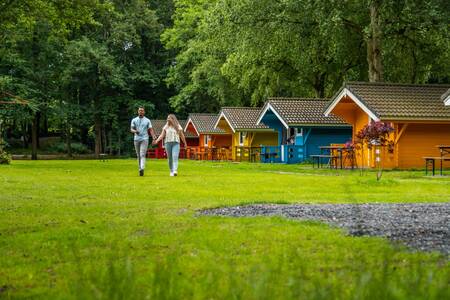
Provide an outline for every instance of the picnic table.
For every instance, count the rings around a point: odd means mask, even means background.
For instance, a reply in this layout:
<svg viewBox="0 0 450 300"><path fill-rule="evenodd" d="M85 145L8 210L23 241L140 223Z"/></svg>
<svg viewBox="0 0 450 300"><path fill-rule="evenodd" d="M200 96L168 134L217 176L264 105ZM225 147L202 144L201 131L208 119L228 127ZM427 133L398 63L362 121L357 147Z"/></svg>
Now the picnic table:
<svg viewBox="0 0 450 300"><path fill-rule="evenodd" d="M343 145L329 145L327 146L319 146L320 151L320 155L309 155L313 160L313 168L315 165L315 160L319 169L321 165L321 161L324 157L328 159L328 164L330 168L334 165L337 170L338 166L338 160L342 170L345 163L343 163L346 158L349 158L351 163L351 168L354 169L354 149L348 148Z"/></svg>
<svg viewBox="0 0 450 300"><path fill-rule="evenodd" d="M189 147L187 150L187 154L186 156L191 159L198 160L228 160L230 155L229 154L230 150L224 147Z"/></svg>
<svg viewBox="0 0 450 300"><path fill-rule="evenodd" d="M236 158L240 161L244 160L248 160L250 162L255 162L259 161L260 155L261 155L262 147L258 146L236 146Z"/></svg>
<svg viewBox="0 0 450 300"><path fill-rule="evenodd" d="M450 161L450 145L439 145L435 146L439 149L440 155L441 156L435 157L424 157L425 161L425 166L426 176L428 173L428 169L429 165L431 165L432 173L433 177L435 174L435 165L436 161L440 161L440 176L444 175L443 174L443 162L446 161Z"/></svg>

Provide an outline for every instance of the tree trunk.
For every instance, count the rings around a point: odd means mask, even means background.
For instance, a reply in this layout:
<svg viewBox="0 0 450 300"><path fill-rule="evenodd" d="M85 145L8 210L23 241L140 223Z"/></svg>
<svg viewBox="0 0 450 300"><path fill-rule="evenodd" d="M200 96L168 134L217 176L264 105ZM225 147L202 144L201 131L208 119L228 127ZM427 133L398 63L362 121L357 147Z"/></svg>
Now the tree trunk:
<svg viewBox="0 0 450 300"><path fill-rule="evenodd" d="M35 117L36 115L36 124L37 138L36 140L37 148L40 149L40 144L41 130L40 126L41 122L41 112L37 111Z"/></svg>
<svg viewBox="0 0 450 300"><path fill-rule="evenodd" d="M107 140L106 129L103 125L102 130L102 149L103 149L102 153L106 153L107 149L107 144L108 146Z"/></svg>
<svg viewBox="0 0 450 300"><path fill-rule="evenodd" d="M370 21L369 34L367 42L367 58L369 70L369 82L378 82L383 81L383 71L381 44L382 39L381 20L380 11L383 0L372 0L370 4Z"/></svg>
<svg viewBox="0 0 450 300"><path fill-rule="evenodd" d="M68 157L72 158L73 157L71 145L71 130L70 126L67 126L66 129L66 145L67 153Z"/></svg>
<svg viewBox="0 0 450 300"><path fill-rule="evenodd" d="M97 116L96 115L95 122L95 126L94 124L95 130L95 154L98 159L100 155L103 151L102 146L102 124L101 119Z"/></svg>
<svg viewBox="0 0 450 300"><path fill-rule="evenodd" d="M117 148L118 152L118 155L120 158L121 154L121 132L119 132L118 137L118 150Z"/></svg>
<svg viewBox="0 0 450 300"><path fill-rule="evenodd" d="M23 141L22 139L23 144L23 148L26 149L28 148L28 131L27 129L28 125L26 124L21 124L22 134Z"/></svg>
<svg viewBox="0 0 450 300"><path fill-rule="evenodd" d="M113 142L112 135L112 131L111 129L108 133L108 142L109 154L111 157L113 153L113 149L112 145L113 143L112 140Z"/></svg>
<svg viewBox="0 0 450 300"><path fill-rule="evenodd" d="M37 160L37 156L38 140L39 136L38 135L39 119L37 115L39 114L37 113L35 113L32 123L32 154L31 156L32 160Z"/></svg>
<svg viewBox="0 0 450 300"><path fill-rule="evenodd" d="M313 87L314 87L316 96L318 98L324 98L325 96L325 87L326 75L323 73L319 74L317 74L315 80Z"/></svg>
<svg viewBox="0 0 450 300"><path fill-rule="evenodd" d="M42 136L48 137L48 132L49 134L48 127L49 127L48 124L48 117L46 113L44 116L43 125L43 127L41 133Z"/></svg>

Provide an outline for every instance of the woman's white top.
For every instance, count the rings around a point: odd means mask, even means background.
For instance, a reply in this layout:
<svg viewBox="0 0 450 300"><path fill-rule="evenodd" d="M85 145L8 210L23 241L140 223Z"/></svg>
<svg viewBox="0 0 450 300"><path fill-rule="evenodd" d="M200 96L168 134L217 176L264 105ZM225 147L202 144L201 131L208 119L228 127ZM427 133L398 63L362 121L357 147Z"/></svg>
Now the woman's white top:
<svg viewBox="0 0 450 300"><path fill-rule="evenodd" d="M164 143L173 142L181 143L180 142L179 130L183 130L181 126L179 124L178 129L177 129L172 126L168 126L167 123L163 128L163 129L165 132L165 136Z"/></svg>

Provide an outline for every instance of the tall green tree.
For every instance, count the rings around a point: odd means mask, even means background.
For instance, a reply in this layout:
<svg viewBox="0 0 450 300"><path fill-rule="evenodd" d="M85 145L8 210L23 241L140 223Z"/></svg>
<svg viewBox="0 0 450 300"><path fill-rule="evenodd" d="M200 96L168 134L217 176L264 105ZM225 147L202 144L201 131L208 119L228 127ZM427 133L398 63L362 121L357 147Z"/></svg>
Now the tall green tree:
<svg viewBox="0 0 450 300"><path fill-rule="evenodd" d="M345 80L356 80L408 82L448 81L448 52L448 3L441 0L422 1L360 0L335 1L299 0L272 1L268 0L227 0L205 1L179 0L175 3L174 26L163 34L163 40L168 48L177 51L176 61L169 74L168 81L179 92L172 100L172 104L179 109L187 106L195 109L197 103L203 110L214 109L208 103L228 103L240 97L240 103L258 105L268 96L307 96L324 97L332 95ZM223 91L227 91L215 94L210 91Z"/></svg>
<svg viewBox="0 0 450 300"><path fill-rule="evenodd" d="M61 52L61 48L73 30L84 24L93 22L93 8L100 5L97 0L85 1L71 1L67 0L57 1L53 0L47 1L35 0L37 1L7 1L1 5L0 38L2 42L0 48L0 76L11 79L11 85L13 92L37 104L37 108L32 114L32 158L36 160L39 137L39 125L42 114L47 113L54 94L55 89L57 66L53 63Z"/></svg>

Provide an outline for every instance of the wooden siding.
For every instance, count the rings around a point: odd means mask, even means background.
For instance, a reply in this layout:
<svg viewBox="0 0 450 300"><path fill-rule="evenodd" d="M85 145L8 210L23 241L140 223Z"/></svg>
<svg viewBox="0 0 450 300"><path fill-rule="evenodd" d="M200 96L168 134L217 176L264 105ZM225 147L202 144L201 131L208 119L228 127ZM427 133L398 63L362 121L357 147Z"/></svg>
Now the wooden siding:
<svg viewBox="0 0 450 300"><path fill-rule="evenodd" d="M410 123L398 141L398 168L424 168L424 163L423 156L440 156L439 150L436 145L444 144L449 145L450 143L450 124L418 124Z"/></svg>
<svg viewBox="0 0 450 300"><path fill-rule="evenodd" d="M303 145L305 150L304 155L305 159L308 159L310 155L320 154L320 146L326 146L332 144L343 144L350 140L352 136L352 131L350 128L303 128L304 135L308 132L309 129L311 130L308 136L306 137L307 139Z"/></svg>
<svg viewBox="0 0 450 300"><path fill-rule="evenodd" d="M212 135L212 146L219 147L231 147L232 143L232 136L229 134L225 135Z"/></svg>
<svg viewBox="0 0 450 300"><path fill-rule="evenodd" d="M253 132L252 134L254 135L252 141L251 146L255 147L260 146L274 146L278 145L278 132Z"/></svg>

